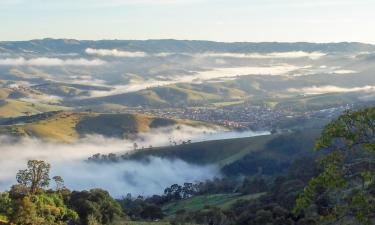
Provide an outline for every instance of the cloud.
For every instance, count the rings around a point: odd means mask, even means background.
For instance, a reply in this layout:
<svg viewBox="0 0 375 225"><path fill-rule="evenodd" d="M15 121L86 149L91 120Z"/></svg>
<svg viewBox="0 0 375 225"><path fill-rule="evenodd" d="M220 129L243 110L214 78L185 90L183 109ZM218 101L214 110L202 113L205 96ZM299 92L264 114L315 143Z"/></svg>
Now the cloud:
<svg viewBox="0 0 375 225"><path fill-rule="evenodd" d="M150 56L163 57L167 57L175 54L186 55L193 57L214 57L219 58L223 57L230 58L237 58L260 59L284 59L303 58L318 59L326 55L325 53L317 52L305 52L301 51L285 52L263 53L243 53L221 52L216 52L194 53L194 54L182 52L178 53L174 52L164 52L153 54L149 54L144 52L138 51L133 52L127 51L123 51L115 49L98 49L88 48L84 51L90 55L104 56L121 57L145 57Z"/></svg>
<svg viewBox="0 0 375 225"><path fill-rule="evenodd" d="M375 91L375 86L371 86L355 87L350 88L342 87L328 85L326 86L316 86L300 88L296 89L297 88L292 88L288 89L288 92L298 93L302 93L312 95L330 93L340 93L359 92L371 92Z"/></svg>
<svg viewBox="0 0 375 225"><path fill-rule="evenodd" d="M106 62L102 60L98 59L89 60L84 58L70 59L49 58L45 57L26 59L22 57L18 57L20 58L6 58L0 59L0 66L45 66L43 67L52 66L101 66L105 64L106 64Z"/></svg>
<svg viewBox="0 0 375 225"><path fill-rule="evenodd" d="M332 72L335 74L350 74L357 73L357 71L351 70L347 70L341 69L343 70L336 70Z"/></svg>
<svg viewBox="0 0 375 225"><path fill-rule="evenodd" d="M264 53L265 54L259 53L219 53L211 52L207 53L197 54L197 56L204 57L225 57L238 58L259 59L284 59L303 58L318 59L326 55L325 53L317 52L308 52L298 51L295 51L291 52L284 52Z"/></svg>
<svg viewBox="0 0 375 225"><path fill-rule="evenodd" d="M166 186L177 183L200 181L220 176L219 168L214 165L194 165L179 159L171 159L152 157L145 160L128 160L112 164L98 163L89 163L84 160L96 153L106 154L111 153L122 154L133 150L133 143L137 142L138 146L166 146L175 142L180 143L189 139L194 141L213 140L217 138L227 138L260 135L265 133L249 133L227 132L213 128L180 126L180 130L173 126L159 129L155 129L147 133L141 134L134 140L126 140L110 138L105 138L101 136L89 136L71 144L51 142L28 138L22 138L17 141L8 137L0 136L0 150L1 154L0 161L1 168L0 173L0 191L8 189L15 181L16 172L25 167L27 160L32 159L44 160L52 164L51 175L61 175L70 189L79 190L93 188L103 188L109 191L113 196L120 197L128 193L149 195L162 192Z"/></svg>
<svg viewBox="0 0 375 225"><path fill-rule="evenodd" d="M88 54L91 55L103 56L122 57L131 57L129 58L138 57L146 57L148 54L144 52L136 51L137 52L122 51L115 49L98 49L88 48L84 51Z"/></svg>

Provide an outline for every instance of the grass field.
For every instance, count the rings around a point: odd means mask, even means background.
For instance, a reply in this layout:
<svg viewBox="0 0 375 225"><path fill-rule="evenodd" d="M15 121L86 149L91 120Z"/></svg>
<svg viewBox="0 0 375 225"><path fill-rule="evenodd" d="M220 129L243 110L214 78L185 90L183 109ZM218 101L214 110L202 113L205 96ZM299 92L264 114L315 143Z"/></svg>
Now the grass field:
<svg viewBox="0 0 375 225"><path fill-rule="evenodd" d="M223 166L239 159L250 152L255 152L263 150L266 143L274 138L276 135L268 135L264 136L255 137L220 140L202 142L183 145L155 148L151 150L141 151L135 153L130 157L135 158L139 158L150 155L164 157L179 158L192 163L199 164L216 163L221 166Z"/></svg>
<svg viewBox="0 0 375 225"><path fill-rule="evenodd" d="M164 206L163 209L164 213L169 216L173 215L179 210L195 211L203 209L206 206L214 206L223 209L227 209L231 207L236 201L241 200L248 200L255 199L263 195L265 193L258 193L256 194L247 195L233 194L221 194L205 195L197 196L184 200L170 203Z"/></svg>
<svg viewBox="0 0 375 225"><path fill-rule="evenodd" d="M55 105L51 105L38 103L33 103L17 100L8 100L10 99L3 101L0 105L0 117L6 118L7 117L16 117L20 116L31 115L50 111L66 110L70 108Z"/></svg>

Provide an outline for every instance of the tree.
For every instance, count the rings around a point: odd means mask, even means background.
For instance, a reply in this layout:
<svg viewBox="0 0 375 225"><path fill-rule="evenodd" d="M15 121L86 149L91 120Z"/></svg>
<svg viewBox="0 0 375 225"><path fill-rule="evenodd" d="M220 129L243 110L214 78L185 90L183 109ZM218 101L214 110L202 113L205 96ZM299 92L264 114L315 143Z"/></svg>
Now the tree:
<svg viewBox="0 0 375 225"><path fill-rule="evenodd" d="M27 164L28 168L24 170L20 170L17 174L16 178L18 183L27 187L28 187L31 194L35 194L40 188L47 187L49 184L49 180L50 164L47 163L43 161L37 160L29 160Z"/></svg>
<svg viewBox="0 0 375 225"><path fill-rule="evenodd" d="M140 214L143 219L148 219L152 220L159 219L163 219L164 216L162 210L159 206L153 204L149 204L144 207Z"/></svg>
<svg viewBox="0 0 375 225"><path fill-rule="evenodd" d="M11 213L12 207L12 201L10 197L8 192L2 192L4 193L0 193L0 215L9 215Z"/></svg>
<svg viewBox="0 0 375 225"><path fill-rule="evenodd" d="M56 188L57 191L62 190L60 189L64 188L64 181L62 177L60 176L54 176L52 179L54 180Z"/></svg>
<svg viewBox="0 0 375 225"><path fill-rule="evenodd" d="M311 179L309 183L297 200L295 209L295 213L299 213L303 212L308 213L314 212L319 214L320 218L327 222L339 224L347 224L350 220L354 224L372 224L375 218L375 184L374 180L375 168L375 108L371 108L356 112L346 112L335 121L326 126L316 144L316 150L324 152L325 156L320 161L320 165L322 172L317 176Z"/></svg>
<svg viewBox="0 0 375 225"><path fill-rule="evenodd" d="M183 187L177 184L174 184L164 190L164 193L167 198L167 199L172 200L180 200L182 197L182 191Z"/></svg>
<svg viewBox="0 0 375 225"><path fill-rule="evenodd" d="M121 218L125 216L123 212L119 203L110 196L108 192L100 189L91 189L93 190L80 192L76 191L72 192L69 204L78 214L80 218L82 224L95 224L95 220L96 221L101 224L110 224L117 218Z"/></svg>
<svg viewBox="0 0 375 225"><path fill-rule="evenodd" d="M14 212L11 217L10 223L18 225L39 225L44 223L45 222L42 217L38 217L37 212L37 208L36 206L32 201L30 196L27 196L17 202Z"/></svg>
<svg viewBox="0 0 375 225"><path fill-rule="evenodd" d="M61 195L57 193L37 193L39 194L25 196L24 198L15 200L15 206L11 213L10 220L11 224L30 225L61 225L71 223L75 223L78 219L78 214L74 211L68 208L65 204L63 200Z"/></svg>

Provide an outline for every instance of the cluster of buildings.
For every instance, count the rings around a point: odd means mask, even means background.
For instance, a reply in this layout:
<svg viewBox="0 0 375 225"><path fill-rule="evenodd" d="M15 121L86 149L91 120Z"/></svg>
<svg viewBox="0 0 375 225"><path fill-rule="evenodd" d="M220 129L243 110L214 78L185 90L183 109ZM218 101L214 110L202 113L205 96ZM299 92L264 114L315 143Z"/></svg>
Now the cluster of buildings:
<svg viewBox="0 0 375 225"><path fill-rule="evenodd" d="M347 110L353 107L351 105L347 105L328 109L304 111L295 111L288 109L277 109L264 106L251 105L246 103L237 105L222 107L197 107L179 108L157 109L141 109L139 112L159 117L168 118L172 118L187 119L217 124L237 129L266 130L271 130L278 127L285 122L292 121L297 124L299 122L313 118L323 118L327 119L336 117L346 110Z"/></svg>

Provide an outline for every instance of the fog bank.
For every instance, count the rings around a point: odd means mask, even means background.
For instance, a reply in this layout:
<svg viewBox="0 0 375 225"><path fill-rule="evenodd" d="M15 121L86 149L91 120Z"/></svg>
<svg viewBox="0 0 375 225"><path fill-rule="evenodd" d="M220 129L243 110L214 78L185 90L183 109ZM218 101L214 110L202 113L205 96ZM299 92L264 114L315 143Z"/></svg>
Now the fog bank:
<svg viewBox="0 0 375 225"><path fill-rule="evenodd" d="M86 162L87 158L97 153L105 154L114 153L122 154L126 152L133 151L135 142L140 147L173 145L175 141L178 145L184 141L191 140L191 142L249 136L264 135L268 132L225 132L219 129L211 128L180 126L180 128L172 127L151 130L149 133L140 134L134 141L110 138L105 138L101 136L89 136L78 141L70 144L43 141L26 137L16 141L12 138L0 136L0 163L1 167L0 174L0 191L7 190L11 185L16 183L15 176L18 170L25 168L27 160L33 159L44 160L52 164L51 176L58 175L63 177L68 188L76 190L95 188L102 188L107 190L116 197L120 197L128 193L147 195L162 193L165 187L178 183L202 181L220 176L219 168L214 165L200 166L188 163L178 159L173 160L153 157L141 161L127 160L110 164Z"/></svg>

